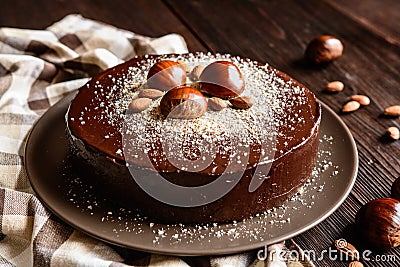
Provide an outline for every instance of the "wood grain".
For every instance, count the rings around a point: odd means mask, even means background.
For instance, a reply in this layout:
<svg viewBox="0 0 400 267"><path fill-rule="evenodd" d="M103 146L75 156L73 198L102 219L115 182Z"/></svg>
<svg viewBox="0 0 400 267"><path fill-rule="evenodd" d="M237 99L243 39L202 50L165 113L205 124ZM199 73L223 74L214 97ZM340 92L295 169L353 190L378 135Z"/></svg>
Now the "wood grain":
<svg viewBox="0 0 400 267"><path fill-rule="evenodd" d="M224 0L223 7L205 3L191 2L184 4L173 1L176 10L193 28L197 35L208 43L215 52L228 52L257 59L263 62L267 61L288 73L310 88L323 101L338 112L351 94L367 94L372 100L372 104L354 113L341 116L354 135L359 149L360 165L358 178L351 195L339 209L325 221L311 230L294 239L305 248L320 252L330 247L335 239L345 237L356 243L352 235L347 232L354 220L355 214L361 205L375 198L389 196L391 184L400 173L400 148L399 143L382 142L382 136L386 128L391 125L399 125L398 119L389 119L381 116L383 108L400 102L400 79L398 70L400 69L400 48L395 42L389 42L391 35L384 35L392 30L387 28L379 31L367 26L374 22L365 23L356 18L360 15L349 15L350 11L344 12L335 6L318 1L303 1L294 3L294 1L253 1L251 5L242 2L231 5ZM332 34L342 39L345 45L345 53L343 57L325 68L318 69L307 66L301 60L305 46L310 39L321 34ZM346 86L345 92L335 95L322 93L322 89L327 82L333 80L342 80ZM330 260L326 257L316 264L322 266L345 266L348 264ZM395 262L373 262L365 266L397 266ZM216 13L219 9L224 9L225 16L207 16L211 13ZM222 25L232 25L228 30L223 27L212 28L211 25ZM388 251L400 258L399 250Z"/></svg>
<svg viewBox="0 0 400 267"><path fill-rule="evenodd" d="M296 237L295 241L304 249L312 249L319 253L329 248L334 240L342 237L347 238L353 243L357 243L352 226L356 212L363 204L375 198L389 196L391 184L400 174L400 142L388 142L383 136L386 128L393 125L400 126L399 118L388 118L381 115L385 107L400 103L400 31L398 25L400 18L400 2L396 0L331 1L325 0L279 0L264 1L260 0L244 1L183 1L175 0L151 1L129 1L115 0L111 2L105 1L49 1L39 0L29 4L21 0L3 0L0 12L0 26L42 29L69 13L76 13L145 35L158 36L172 32L177 32L183 35L188 42L190 51L208 51L233 54L269 63L303 83L315 93L317 97L338 112L351 94L365 94L371 98L371 104L351 114L341 116L353 134L359 150L360 167L356 183L349 197L340 208L324 222L303 234ZM312 38L323 34L330 34L338 37L343 41L345 48L343 57L323 68L310 67L302 59L306 45ZM336 94L327 94L323 92L324 85L331 80L339 80L344 82L345 88L343 92ZM325 257L322 261L316 262L316 266L346 266L349 264L338 261L333 261ZM398 266L398 262L364 262L366 266ZM395 249L384 253L394 254L400 261L400 249Z"/></svg>
<svg viewBox="0 0 400 267"><path fill-rule="evenodd" d="M191 33L167 7L164 3L158 0L150 1L141 0L129 1L129 4L122 0L104 1L56 0L58 1L37 0L33 2L6 0L2 0L1 6L6 8L0 8L0 25L3 27L14 27L34 29L43 29L62 18L68 14L77 13L82 14L84 17L101 21L123 29L147 36L157 37L174 32L183 35L186 40L190 50L206 51L205 47Z"/></svg>
<svg viewBox="0 0 400 267"><path fill-rule="evenodd" d="M372 0L354 1L338 0L336 1L325 1L326 3L331 5L357 22L383 38L390 43L400 45L400 29L398 25L399 24L398 20L400 7L400 2L396 0L382 0L378 1Z"/></svg>
<svg viewBox="0 0 400 267"><path fill-rule="evenodd" d="M208 16L207 14L216 12L222 7L205 3L191 2L183 4L176 1L172 4L200 38L204 39L215 52L228 52L257 59L263 62L267 61L288 73L303 83L316 93L317 97L338 112L351 94L367 94L372 100L372 104L354 113L341 116L352 132L358 145L360 161L359 175L351 195L339 209L325 221L311 230L295 238L302 248L319 252L328 249L335 239L345 237L356 243L352 235L347 232L354 220L355 214L361 205L375 198L389 196L391 184L400 173L400 148L399 143L382 142L382 134L389 125L399 125L398 119L389 119L381 116L383 108L400 102L399 74L400 64L400 48L395 42L391 42L390 27L378 31L367 26L375 23L372 19L368 24L357 19L359 14L349 16L351 12L319 1L278 1L253 1L251 5L242 2L231 5L225 1L222 3L225 16ZM308 66L301 61L305 46L310 39L321 34L332 34L342 39L345 45L345 52L343 57L325 68L317 69ZM327 82L333 80L342 80L346 86L345 92L335 95L322 93L322 89ZM317 263L318 266L345 266L348 264L330 260L326 257ZM367 262L365 266L397 266L395 262ZM228 30L223 27L212 28L211 25L222 25L232 25ZM399 250L388 251L400 258ZM392 19L400 19L398 15Z"/></svg>

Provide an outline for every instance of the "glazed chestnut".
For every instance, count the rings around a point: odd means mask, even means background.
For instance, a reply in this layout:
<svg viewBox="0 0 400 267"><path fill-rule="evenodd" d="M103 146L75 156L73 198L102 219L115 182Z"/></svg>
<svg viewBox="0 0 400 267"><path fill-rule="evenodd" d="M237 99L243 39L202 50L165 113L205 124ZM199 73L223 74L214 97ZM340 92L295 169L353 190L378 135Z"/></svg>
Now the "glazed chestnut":
<svg viewBox="0 0 400 267"><path fill-rule="evenodd" d="M328 63L338 58L342 55L343 51L343 45L341 41L337 38L333 36L328 35L324 35L315 38L309 43L306 49L305 54L306 59L312 63L317 64Z"/></svg>
<svg viewBox="0 0 400 267"><path fill-rule="evenodd" d="M158 90L167 91L175 87L185 84L186 78L186 73L182 65L177 62L169 60L163 60L154 64L150 69L147 76L147 84L149 88L160 89Z"/></svg>
<svg viewBox="0 0 400 267"><path fill-rule="evenodd" d="M224 99L228 99L239 96L244 90L245 88L245 83L244 78L241 72L237 66L233 63L228 61L217 61L212 63L205 67L201 74L199 78L199 90L208 95L218 97Z"/></svg>
<svg viewBox="0 0 400 267"><path fill-rule="evenodd" d="M400 201L400 177L398 177L394 182L392 185L391 190L391 194L392 198L396 199Z"/></svg>
<svg viewBox="0 0 400 267"><path fill-rule="evenodd" d="M371 201L362 207L358 212L356 216L356 223L360 232L360 237L366 244L368 246L378 249L388 249L400 245L400 203L398 200L391 198L379 198Z"/></svg>
<svg viewBox="0 0 400 267"><path fill-rule="evenodd" d="M160 102L160 109L162 114L169 117L173 118L182 119L189 119L201 117L207 110L208 106L206 98L203 95L198 89L187 86L170 89L163 97Z"/></svg>

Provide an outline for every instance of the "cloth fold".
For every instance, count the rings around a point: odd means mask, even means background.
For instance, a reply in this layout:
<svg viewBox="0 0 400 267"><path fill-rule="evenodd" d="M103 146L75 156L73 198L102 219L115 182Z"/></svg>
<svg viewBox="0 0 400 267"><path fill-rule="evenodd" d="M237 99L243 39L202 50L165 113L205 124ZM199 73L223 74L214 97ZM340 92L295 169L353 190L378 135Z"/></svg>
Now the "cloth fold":
<svg viewBox="0 0 400 267"><path fill-rule="evenodd" d="M46 110L70 92L82 86L94 75L105 69L116 65L138 55L188 52L184 38L177 34L170 34L157 38L146 37L99 22L87 19L77 14L67 16L44 30L33 30L9 28L0 28L0 266L164 266L287 266L282 262L257 260L257 250L236 255L217 257L175 257L138 252L104 243L70 227L48 211L36 197L31 187L24 169L24 149L27 136L33 124Z"/></svg>

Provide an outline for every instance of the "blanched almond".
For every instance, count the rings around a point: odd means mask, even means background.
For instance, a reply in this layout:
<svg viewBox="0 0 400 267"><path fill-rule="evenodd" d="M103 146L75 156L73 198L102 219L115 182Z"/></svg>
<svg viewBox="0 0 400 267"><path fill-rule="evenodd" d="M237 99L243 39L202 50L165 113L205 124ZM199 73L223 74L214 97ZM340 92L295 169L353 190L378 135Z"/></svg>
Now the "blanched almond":
<svg viewBox="0 0 400 267"><path fill-rule="evenodd" d="M384 111L384 115L391 116L400 116L400 105L395 105L393 106L387 107Z"/></svg>
<svg viewBox="0 0 400 267"><path fill-rule="evenodd" d="M349 263L349 267L363 267L364 266L361 262L357 261L354 261Z"/></svg>
<svg viewBox="0 0 400 267"><path fill-rule="evenodd" d="M352 100L354 101L350 101L345 104L342 109L342 112L348 113L351 112L358 110L360 107L360 103L356 101Z"/></svg>
<svg viewBox="0 0 400 267"><path fill-rule="evenodd" d="M359 102L361 105L366 106L370 104L370 100L369 97L368 97L364 95L352 95L350 98L350 100L353 100Z"/></svg>
<svg viewBox="0 0 400 267"><path fill-rule="evenodd" d="M164 92L156 89L143 89L139 92L138 97L141 98L145 98L156 99L162 97L164 94Z"/></svg>
<svg viewBox="0 0 400 267"><path fill-rule="evenodd" d="M398 128L394 126L393 126L391 127L390 127L386 130L387 134L391 139L396 140L400 139L400 132L399 128Z"/></svg>
<svg viewBox="0 0 400 267"><path fill-rule="evenodd" d="M343 239L333 241L336 248L343 257L346 257L353 260L358 260L359 258L359 253L355 247L355 246L349 243Z"/></svg>
<svg viewBox="0 0 400 267"><path fill-rule="evenodd" d="M333 81L331 82L330 82L326 85L325 90L329 92L338 92L343 91L344 87L344 84L342 82L338 81Z"/></svg>
<svg viewBox="0 0 400 267"><path fill-rule="evenodd" d="M141 112L149 107L152 102L152 99L148 98L138 98L133 100L132 101L128 107L128 112L134 113L138 113Z"/></svg>

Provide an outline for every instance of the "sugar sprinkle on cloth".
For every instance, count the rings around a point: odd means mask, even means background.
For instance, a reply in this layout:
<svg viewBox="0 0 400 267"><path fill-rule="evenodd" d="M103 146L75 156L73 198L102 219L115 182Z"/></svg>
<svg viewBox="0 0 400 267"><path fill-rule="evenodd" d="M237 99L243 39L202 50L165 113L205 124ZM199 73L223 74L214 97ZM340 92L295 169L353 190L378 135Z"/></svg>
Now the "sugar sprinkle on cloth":
<svg viewBox="0 0 400 267"><path fill-rule="evenodd" d="M35 196L25 172L23 156L27 134L37 119L50 107L70 92L79 88L93 76L103 70L123 62L137 55L175 53L187 53L186 41L178 34L170 34L157 38L150 38L95 21L84 18L80 15L71 14L44 30L36 30L9 28L0 28L0 266L160 266L314 266L309 261L286 263L279 261L257 260L257 250L234 255L214 257L177 257L158 255L135 251L107 244L72 228L50 213ZM292 249L298 251L301 256L302 250L291 240L287 240L286 245L278 244L270 249L287 250Z"/></svg>

